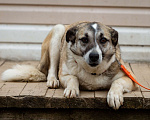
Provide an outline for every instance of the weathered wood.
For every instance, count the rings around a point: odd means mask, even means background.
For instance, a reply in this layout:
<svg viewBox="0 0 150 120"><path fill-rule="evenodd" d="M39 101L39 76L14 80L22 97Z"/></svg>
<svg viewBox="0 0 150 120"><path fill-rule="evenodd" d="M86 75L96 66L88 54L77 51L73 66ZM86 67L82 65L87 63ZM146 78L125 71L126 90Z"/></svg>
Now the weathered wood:
<svg viewBox="0 0 150 120"><path fill-rule="evenodd" d="M143 107L146 109L150 109L150 92L142 92L144 99Z"/></svg>
<svg viewBox="0 0 150 120"><path fill-rule="evenodd" d="M0 99L0 107L6 107L7 105L7 98L5 96L1 96ZM1 75L3 71L2 64L4 64L2 60L0 62L0 91L2 87L3 87L4 83L5 82L1 81Z"/></svg>
<svg viewBox="0 0 150 120"><path fill-rule="evenodd" d="M18 64L24 64L28 65L37 66L39 63L39 61L21 61L23 62L18 62Z"/></svg>
<svg viewBox="0 0 150 120"><path fill-rule="evenodd" d="M0 66L6 61L4 60L0 60Z"/></svg>
<svg viewBox="0 0 150 120"><path fill-rule="evenodd" d="M0 90L4 84L5 83L0 83Z"/></svg>
<svg viewBox="0 0 150 120"><path fill-rule="evenodd" d="M56 89L54 94L53 97L54 98L64 98L63 93L64 93L64 89L63 88L61 89Z"/></svg>
<svg viewBox="0 0 150 120"><path fill-rule="evenodd" d="M45 98L47 100L45 104L45 108L51 108L52 107L51 103L52 105L52 100L51 100L54 94L56 89L48 89L46 93Z"/></svg>
<svg viewBox="0 0 150 120"><path fill-rule="evenodd" d="M20 96L45 96L47 89L48 89L46 85L46 82L35 82L37 83L33 82L35 83L27 83L27 84L21 93Z"/></svg>
<svg viewBox="0 0 150 120"><path fill-rule="evenodd" d="M26 83L26 82L21 83L19 82L20 83L14 82L6 82L0 90L0 96L19 96L24 87L25 87Z"/></svg>
<svg viewBox="0 0 150 120"><path fill-rule="evenodd" d="M70 108L94 108L94 91L80 91L80 96L79 97L70 99L69 103L70 101Z"/></svg>
<svg viewBox="0 0 150 120"><path fill-rule="evenodd" d="M132 69L136 76L137 81L142 85L146 87L150 88L150 69L149 64L131 64ZM145 89L141 87L140 87L142 91L148 91L150 90Z"/></svg>
<svg viewBox="0 0 150 120"><path fill-rule="evenodd" d="M56 89L48 89L46 93L45 97L51 97L49 98L53 97L54 94Z"/></svg>
<svg viewBox="0 0 150 120"><path fill-rule="evenodd" d="M109 108L107 102L107 95L108 91L95 91L95 108L103 108L108 109Z"/></svg>
<svg viewBox="0 0 150 120"><path fill-rule="evenodd" d="M122 108L126 108L139 109L143 108L143 97L140 90L135 90L137 91L134 91L127 93L124 94L124 102L123 106L120 107Z"/></svg>
<svg viewBox="0 0 150 120"><path fill-rule="evenodd" d="M48 106L48 100L45 96L47 89L48 89L46 85L46 82L38 82L36 83L27 83L27 84L21 93L19 97L20 106L18 107L25 108L43 108L48 107L52 105L50 105Z"/></svg>
<svg viewBox="0 0 150 120"><path fill-rule="evenodd" d="M69 108L69 99L65 98L63 95L64 89L56 89L52 99L51 100L51 107L54 108Z"/></svg>
<svg viewBox="0 0 150 120"><path fill-rule="evenodd" d="M123 106L120 107L123 108L129 108L138 109L143 108L143 98L141 93L138 89L138 91L133 91L129 93L125 93L124 96L124 102ZM107 109L109 108L107 104L107 95L108 91L95 91L95 108L106 108L104 109L108 108Z"/></svg>
<svg viewBox="0 0 150 120"><path fill-rule="evenodd" d="M106 109L110 109L107 103L107 95L108 91L80 91L80 96L76 98L69 99L64 97L63 94L64 90L63 88L55 89L51 89L47 88L46 83L47 82L28 82L30 83L22 82L7 82L5 83L0 83L0 107L3 108L8 107L8 108L12 107L21 108L77 108L91 108ZM124 105L119 108L123 109L150 109L150 91L143 91L137 90L132 92L124 94ZM137 78L137 80L143 81L144 80L148 85L149 83L149 79L150 71L149 73L150 68L150 64L131 64L131 66ZM17 63L20 64L28 64L36 66L38 62L31 61L27 61L25 62L6 62L1 66L0 67L0 71L3 71L9 68ZM130 67L128 63L126 63L126 67Z"/></svg>
<svg viewBox="0 0 150 120"><path fill-rule="evenodd" d="M18 107L19 105L18 99L17 101L19 95L26 84L25 82L23 83L9 82L8 82L4 83L4 84L0 90L0 107L12 107L10 106L14 107Z"/></svg>

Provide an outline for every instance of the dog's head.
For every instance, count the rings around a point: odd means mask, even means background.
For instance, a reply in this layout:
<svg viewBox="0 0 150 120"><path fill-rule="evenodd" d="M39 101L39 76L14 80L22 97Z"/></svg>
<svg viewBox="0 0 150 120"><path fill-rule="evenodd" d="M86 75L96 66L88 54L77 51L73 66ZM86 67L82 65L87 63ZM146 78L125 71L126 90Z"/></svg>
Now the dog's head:
<svg viewBox="0 0 150 120"><path fill-rule="evenodd" d="M117 46L118 42L118 32L115 30L109 27L97 22L82 22L84 23L79 23L79 24L69 29L66 34L66 40L70 45L70 50L76 55L83 57L86 63L92 67L96 67L98 65L104 60L109 61L109 60L115 52L115 47Z"/></svg>

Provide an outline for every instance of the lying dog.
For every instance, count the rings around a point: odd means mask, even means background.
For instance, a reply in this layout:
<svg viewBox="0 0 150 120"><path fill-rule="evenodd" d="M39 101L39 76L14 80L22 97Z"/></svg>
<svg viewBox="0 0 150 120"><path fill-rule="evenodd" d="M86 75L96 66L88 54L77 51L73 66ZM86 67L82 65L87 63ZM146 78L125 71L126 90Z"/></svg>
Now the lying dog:
<svg viewBox="0 0 150 120"><path fill-rule="evenodd" d="M56 25L50 32L44 41L42 45L42 53L40 62L37 68L31 66L25 65L16 65L13 69L9 69L4 72L2 76L2 80L7 81L43 81L47 79L47 86L51 88L55 88L59 87L59 83L58 78L59 78L61 85L65 88L64 93L64 97L71 98L79 96L79 88L81 89L88 90L109 89L107 97L107 101L109 106L115 108L113 109L118 109L123 103L123 93L128 92L134 90L136 86L131 79L126 76L120 69L118 62L124 65L124 62L122 61L119 47L118 42L118 32L110 27L104 25L98 22L79 22L74 24L63 26L65 25ZM57 71L59 66L59 72Z"/></svg>

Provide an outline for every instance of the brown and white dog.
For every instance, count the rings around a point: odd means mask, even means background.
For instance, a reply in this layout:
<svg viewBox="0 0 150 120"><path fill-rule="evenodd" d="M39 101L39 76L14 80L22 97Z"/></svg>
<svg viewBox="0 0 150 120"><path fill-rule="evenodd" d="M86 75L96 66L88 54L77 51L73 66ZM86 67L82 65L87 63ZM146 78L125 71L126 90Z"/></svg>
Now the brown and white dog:
<svg viewBox="0 0 150 120"><path fill-rule="evenodd" d="M123 103L123 93L128 92L134 90L136 86L133 81L129 78L121 71L117 61L124 65L124 62L122 61L119 47L118 42L118 32L110 27L109 27L98 22L79 22L69 25L63 25L59 24L55 26L50 32L44 41L42 45L42 53L40 62L37 68L27 65L17 65L12 68L5 71L2 75L2 80L7 81L45 81L47 78L47 86L51 88L59 88L59 80L61 85L65 88L64 93L64 97L71 98L79 96L79 89L90 90L109 89L107 97L107 101L109 106L117 110Z"/></svg>

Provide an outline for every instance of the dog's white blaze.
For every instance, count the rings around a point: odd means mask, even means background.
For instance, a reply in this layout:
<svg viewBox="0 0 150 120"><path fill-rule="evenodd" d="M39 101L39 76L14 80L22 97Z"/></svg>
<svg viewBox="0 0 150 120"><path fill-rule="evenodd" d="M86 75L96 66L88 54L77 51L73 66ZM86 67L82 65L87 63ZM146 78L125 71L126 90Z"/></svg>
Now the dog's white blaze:
<svg viewBox="0 0 150 120"><path fill-rule="evenodd" d="M102 53L96 40L97 30L97 25L98 27L97 23L95 23L91 26L94 28L95 32L95 37L96 49L97 53L98 51L99 57L99 61L102 61Z"/></svg>
<svg viewBox="0 0 150 120"><path fill-rule="evenodd" d="M95 30L96 32L97 30L97 24L95 22L92 26Z"/></svg>
<svg viewBox="0 0 150 120"><path fill-rule="evenodd" d="M95 41L97 47L98 44L96 40L97 30L97 23L95 23L91 26L94 28L95 32Z"/></svg>
<svg viewBox="0 0 150 120"><path fill-rule="evenodd" d="M89 63L89 54L94 50L92 49L88 51L84 56L85 61L88 63Z"/></svg>
<svg viewBox="0 0 150 120"><path fill-rule="evenodd" d="M96 51L98 52L99 56L99 60L101 63L102 59L102 52L99 47L100 46L96 45Z"/></svg>

